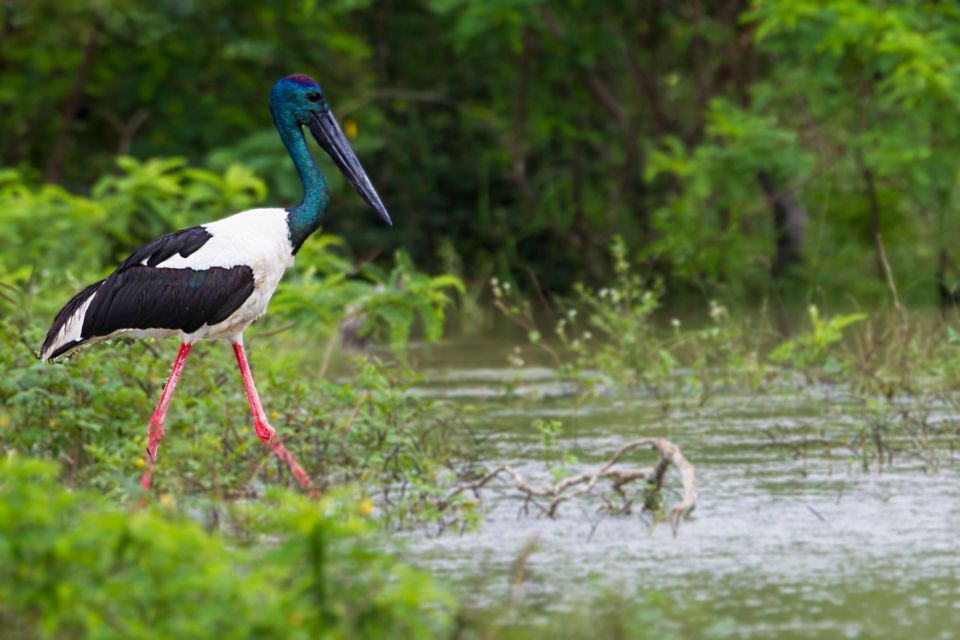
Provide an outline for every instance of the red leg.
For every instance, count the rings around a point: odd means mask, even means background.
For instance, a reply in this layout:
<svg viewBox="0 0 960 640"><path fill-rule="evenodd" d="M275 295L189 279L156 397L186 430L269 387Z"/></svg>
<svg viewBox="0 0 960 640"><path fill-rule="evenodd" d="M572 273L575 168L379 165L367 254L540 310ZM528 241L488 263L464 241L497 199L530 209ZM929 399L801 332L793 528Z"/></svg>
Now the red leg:
<svg viewBox="0 0 960 640"><path fill-rule="evenodd" d="M263 441L268 444L279 459L287 464L291 472L300 484L314 493L310 477L281 443L275 437L275 431L269 424L258 395L241 340L237 340L232 344L243 379L252 414L254 418L256 435Z"/></svg>
<svg viewBox="0 0 960 640"><path fill-rule="evenodd" d="M174 362L170 376L162 392L161 396L151 417L148 430L148 444L146 458L146 465L141 480L141 487L148 490L151 486L153 465L159 444L164 434L164 420L177 384L180 377L186 360L192 346L190 343L182 343Z"/></svg>

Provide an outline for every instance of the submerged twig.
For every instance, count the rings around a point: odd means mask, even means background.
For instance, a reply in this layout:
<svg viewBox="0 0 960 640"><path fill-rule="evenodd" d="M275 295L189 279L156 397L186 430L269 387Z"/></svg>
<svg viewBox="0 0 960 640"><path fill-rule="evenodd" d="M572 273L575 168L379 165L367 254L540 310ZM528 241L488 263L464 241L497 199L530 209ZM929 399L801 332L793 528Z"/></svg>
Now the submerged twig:
<svg viewBox="0 0 960 640"><path fill-rule="evenodd" d="M477 480L459 485L438 502L438 508L444 509L459 495L465 492L477 493L495 478L508 476L529 502L537 497L548 498L550 503L540 508L547 517L554 517L560 504L568 500L594 491L599 481L608 480L612 488L622 499L622 512L629 512L630 501L623 489L625 485L640 480L646 480L655 493L661 490L667 469L672 465L680 473L683 489L680 499L667 517L675 525L684 516L695 508L697 500L697 485L694 468L686 459L678 446L663 438L642 438L627 443L620 447L606 463L596 469L569 476L550 486L536 486L528 483L518 471L507 465L502 465L490 471ZM623 468L615 466L625 453L638 448L650 448L659 452L661 457L654 467L642 468Z"/></svg>

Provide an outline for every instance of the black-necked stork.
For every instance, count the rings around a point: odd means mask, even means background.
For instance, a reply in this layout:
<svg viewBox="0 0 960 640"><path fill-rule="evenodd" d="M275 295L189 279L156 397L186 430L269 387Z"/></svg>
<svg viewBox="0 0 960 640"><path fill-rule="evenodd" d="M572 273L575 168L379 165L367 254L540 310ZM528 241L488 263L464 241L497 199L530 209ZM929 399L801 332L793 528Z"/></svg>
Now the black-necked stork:
<svg viewBox="0 0 960 640"><path fill-rule="evenodd" d="M270 92L269 105L277 129L298 171L305 193L300 203L290 208L261 208L241 212L221 220L168 234L138 249L108 277L83 289L59 311L39 351L43 361L61 357L81 346L116 336L145 337L180 336L181 344L169 378L149 422L146 463L140 486L148 490L168 407L192 344L199 339L230 340L242 375L257 434L286 463L300 483L309 488L310 478L275 437L258 396L243 347L242 334L245 328L263 314L286 269L290 267L303 242L317 229L329 201L327 184L308 149L302 127L306 126L364 200L390 225L390 217L332 113L320 86L307 75L295 74L277 81Z"/></svg>

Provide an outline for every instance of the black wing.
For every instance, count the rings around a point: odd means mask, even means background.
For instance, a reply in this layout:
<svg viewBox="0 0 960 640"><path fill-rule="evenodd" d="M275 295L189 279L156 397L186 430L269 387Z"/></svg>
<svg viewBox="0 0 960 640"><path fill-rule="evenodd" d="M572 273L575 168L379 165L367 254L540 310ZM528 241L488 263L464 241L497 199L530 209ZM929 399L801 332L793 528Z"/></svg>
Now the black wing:
<svg viewBox="0 0 960 640"><path fill-rule="evenodd" d="M87 287L73 298L57 315L41 348L44 358L54 358L92 339L106 336L121 329L161 329L180 330L190 334L204 325L215 325L225 320L245 302L254 289L253 271L249 266L213 267L199 270L188 268L164 268L156 266L177 254L186 258L198 250L213 236L205 229L199 226L168 234L144 246L132 254L106 279ZM73 318L82 323L79 339L75 338L61 344L55 344L61 329ZM74 318L92 295L93 299L80 318Z"/></svg>
<svg viewBox="0 0 960 640"><path fill-rule="evenodd" d="M107 335L121 329L170 329L193 333L205 324L214 325L223 321L239 308L254 290L253 270L247 265L228 268L214 267L202 270L183 268L159 268L134 264L111 275L98 287L94 298L85 315L81 335L84 340Z"/></svg>

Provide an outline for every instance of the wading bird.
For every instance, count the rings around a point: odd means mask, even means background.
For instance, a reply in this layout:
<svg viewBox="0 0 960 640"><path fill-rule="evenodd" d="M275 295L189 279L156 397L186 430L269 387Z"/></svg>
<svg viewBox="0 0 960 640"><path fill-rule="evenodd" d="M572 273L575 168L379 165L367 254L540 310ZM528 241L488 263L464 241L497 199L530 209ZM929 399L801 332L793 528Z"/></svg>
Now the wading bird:
<svg viewBox="0 0 960 640"><path fill-rule="evenodd" d="M300 483L309 488L311 480L274 435L255 388L242 341L243 330L263 314L286 269L290 267L301 245L318 227L329 200L327 184L308 149L302 127L307 127L324 151L329 154L346 179L387 224L392 224L388 213L334 117L319 85L307 75L295 74L277 81L270 92L269 103L274 123L301 179L304 194L300 203L290 208L261 208L241 212L220 220L167 234L137 250L108 277L81 290L58 313L39 351L43 361L61 357L81 346L116 336L147 337L179 336L181 344L170 375L149 422L146 464L140 486L150 488L153 465L164 430L164 418L192 344L201 338L231 341L254 419L256 435L286 463Z"/></svg>

